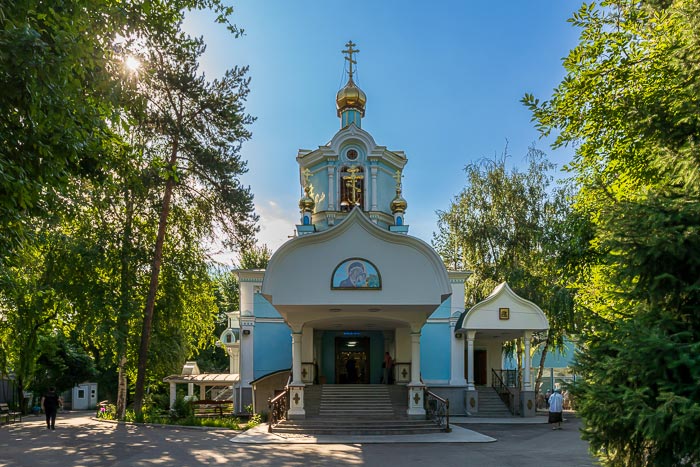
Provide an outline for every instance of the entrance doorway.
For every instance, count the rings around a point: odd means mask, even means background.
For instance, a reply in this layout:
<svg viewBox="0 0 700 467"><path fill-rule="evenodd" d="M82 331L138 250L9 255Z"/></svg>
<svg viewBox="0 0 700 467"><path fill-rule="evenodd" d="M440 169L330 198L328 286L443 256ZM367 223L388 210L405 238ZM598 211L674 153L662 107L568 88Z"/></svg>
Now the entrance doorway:
<svg viewBox="0 0 700 467"><path fill-rule="evenodd" d="M335 384L369 384L370 380L370 341L369 337L336 337L335 342Z"/></svg>
<svg viewBox="0 0 700 467"><path fill-rule="evenodd" d="M487 350L476 350L475 348L474 353L474 373L473 373L475 385L487 385ZM468 367L465 363L465 369L464 376L466 380L468 377ZM468 355L465 349L465 362L468 362Z"/></svg>

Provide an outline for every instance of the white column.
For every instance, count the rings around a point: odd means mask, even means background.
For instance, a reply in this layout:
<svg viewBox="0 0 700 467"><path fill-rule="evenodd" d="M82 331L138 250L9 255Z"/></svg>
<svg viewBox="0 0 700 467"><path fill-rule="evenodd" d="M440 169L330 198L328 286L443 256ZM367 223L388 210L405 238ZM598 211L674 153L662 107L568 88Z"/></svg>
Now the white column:
<svg viewBox="0 0 700 467"><path fill-rule="evenodd" d="M412 332L411 335L411 384L415 384L417 385L422 384L420 380L420 339L421 335L420 332Z"/></svg>
<svg viewBox="0 0 700 467"><path fill-rule="evenodd" d="M229 351L230 353L230 374L239 374L240 370L240 349L239 345L231 347Z"/></svg>
<svg viewBox="0 0 700 467"><path fill-rule="evenodd" d="M474 378L474 342L476 331L467 331L467 362L468 368L467 387L470 391L475 389Z"/></svg>
<svg viewBox="0 0 700 467"><path fill-rule="evenodd" d="M243 317L241 320L241 338L240 349L239 366L241 391L245 388L246 390L251 387L250 382L254 380L254 366L253 368L254 356L255 326L255 317Z"/></svg>
<svg viewBox="0 0 700 467"><path fill-rule="evenodd" d="M371 200L371 210L376 212L377 208L377 175L378 167L371 167L371 187L372 191Z"/></svg>
<svg viewBox="0 0 700 467"><path fill-rule="evenodd" d="M188 396L192 397L194 393L194 384L192 383L188 383Z"/></svg>
<svg viewBox="0 0 700 467"><path fill-rule="evenodd" d="M335 205L335 190L333 181L334 175L334 166L327 166L328 182L328 191L327 195L328 199L328 211L332 211L336 210Z"/></svg>
<svg viewBox="0 0 700 467"><path fill-rule="evenodd" d="M532 333L531 331L524 331L523 335L524 339L524 353L523 357L524 363L523 386L523 391L528 391L532 390L531 381L531 358L530 354Z"/></svg>
<svg viewBox="0 0 700 467"><path fill-rule="evenodd" d="M453 386L465 386L467 383L464 377L464 338L462 333L460 332L460 337L456 337L454 330L454 324L451 324L450 332L451 336L451 375L449 384Z"/></svg>
<svg viewBox="0 0 700 467"><path fill-rule="evenodd" d="M302 345L302 332L292 332L292 385L303 385L301 373Z"/></svg>
<svg viewBox="0 0 700 467"><path fill-rule="evenodd" d="M425 418L424 400L423 399L425 386L420 380L420 339L421 335L420 330L416 331L414 329L411 333L411 381L408 385L408 407L407 414L409 418Z"/></svg>
<svg viewBox="0 0 700 467"><path fill-rule="evenodd" d="M206 398L206 386L203 384L199 385L199 393L200 391L199 398L201 400L205 400Z"/></svg>
<svg viewBox="0 0 700 467"><path fill-rule="evenodd" d="M176 383L171 382L169 385L169 406L171 410L174 409L176 400Z"/></svg>
<svg viewBox="0 0 700 467"><path fill-rule="evenodd" d="M304 384L301 373L302 365L302 343L303 341L301 329L297 330L292 330L292 381L289 386L290 407L287 414L290 419L301 419L305 418L304 400Z"/></svg>

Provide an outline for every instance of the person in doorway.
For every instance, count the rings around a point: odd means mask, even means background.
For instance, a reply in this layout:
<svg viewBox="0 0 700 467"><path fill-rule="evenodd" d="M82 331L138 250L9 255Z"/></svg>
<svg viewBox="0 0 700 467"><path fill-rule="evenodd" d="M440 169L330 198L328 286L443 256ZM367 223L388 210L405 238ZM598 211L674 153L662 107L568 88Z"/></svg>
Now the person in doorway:
<svg viewBox="0 0 700 467"><path fill-rule="evenodd" d="M383 372L383 380L384 384L390 384L393 382L391 381L393 370L392 372L393 366L393 360L389 352L385 352L383 366L384 371Z"/></svg>
<svg viewBox="0 0 700 467"><path fill-rule="evenodd" d="M55 387L50 387L47 393L44 394L41 401L41 406L45 412L46 418L47 429L55 430L55 423L58 409L62 406L62 401L60 397L56 392Z"/></svg>
<svg viewBox="0 0 700 467"><path fill-rule="evenodd" d="M357 381L357 370L356 363L355 359L351 357L347 360L346 365L346 369L348 381L350 383L356 383Z"/></svg>
<svg viewBox="0 0 700 467"><path fill-rule="evenodd" d="M551 430L560 430L563 419L563 398L561 394L561 390L557 388L551 395L549 398L549 413L548 422L553 425Z"/></svg>

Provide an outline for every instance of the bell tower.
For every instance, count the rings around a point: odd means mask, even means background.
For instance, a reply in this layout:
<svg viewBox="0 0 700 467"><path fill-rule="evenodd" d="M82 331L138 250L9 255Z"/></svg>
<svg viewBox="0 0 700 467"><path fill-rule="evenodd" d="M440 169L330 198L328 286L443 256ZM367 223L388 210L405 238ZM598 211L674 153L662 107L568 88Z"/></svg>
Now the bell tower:
<svg viewBox="0 0 700 467"><path fill-rule="evenodd" d="M366 108L367 96L356 83L357 55L360 51L352 41L348 41L341 52L347 65L347 82L336 94L336 112L341 121L341 128L328 143L313 150L300 150L297 156L301 189L299 204L300 222L297 226L297 235L304 235L326 230L343 220L352 210L359 209L373 222L381 227L396 233L408 233L408 227L405 223L405 215L408 205L402 194L401 176L408 159L402 151L393 151L377 144L371 135L361 127Z"/></svg>

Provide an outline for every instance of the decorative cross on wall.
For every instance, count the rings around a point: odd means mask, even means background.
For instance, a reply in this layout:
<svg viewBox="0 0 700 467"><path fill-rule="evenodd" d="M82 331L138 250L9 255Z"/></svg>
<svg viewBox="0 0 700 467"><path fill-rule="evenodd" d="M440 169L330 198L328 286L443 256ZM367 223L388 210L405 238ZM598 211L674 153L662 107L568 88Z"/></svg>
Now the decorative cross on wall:
<svg viewBox="0 0 700 467"><path fill-rule="evenodd" d="M354 205L358 204L361 190L357 183L360 180L364 179L364 175L356 175L361 169L355 165L351 167L346 170L351 175L343 176L346 186L349 190L350 198L351 203Z"/></svg>

